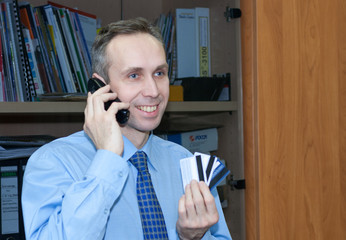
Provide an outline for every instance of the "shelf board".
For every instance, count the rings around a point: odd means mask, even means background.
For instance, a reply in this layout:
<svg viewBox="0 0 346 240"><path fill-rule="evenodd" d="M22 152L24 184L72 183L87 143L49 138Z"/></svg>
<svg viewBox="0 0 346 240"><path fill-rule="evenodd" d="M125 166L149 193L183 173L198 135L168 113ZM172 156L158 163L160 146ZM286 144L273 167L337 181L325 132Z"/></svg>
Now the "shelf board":
<svg viewBox="0 0 346 240"><path fill-rule="evenodd" d="M86 102L70 102L66 101L64 102L0 102L0 114L62 114L75 113L79 114L84 112ZM169 102L167 107L166 112L218 112L237 111L237 102L233 101L187 101L185 102Z"/></svg>
<svg viewBox="0 0 346 240"><path fill-rule="evenodd" d="M166 107L166 112L225 112L236 111L237 109L237 102L235 101L187 101L183 102L169 102L167 108Z"/></svg>

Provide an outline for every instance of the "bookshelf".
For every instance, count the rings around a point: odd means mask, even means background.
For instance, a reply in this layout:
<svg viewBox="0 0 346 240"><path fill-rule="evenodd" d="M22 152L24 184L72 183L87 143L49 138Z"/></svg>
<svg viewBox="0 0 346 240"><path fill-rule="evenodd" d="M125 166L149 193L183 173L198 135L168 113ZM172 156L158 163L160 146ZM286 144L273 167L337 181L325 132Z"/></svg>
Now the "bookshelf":
<svg viewBox="0 0 346 240"><path fill-rule="evenodd" d="M100 0L97 5L93 1L72 0L57 0L53 2L77 8L83 11L91 13L102 19L101 25L118 20L122 17L126 19L141 16L153 20L157 18L160 13L167 13L177 8L210 7L210 24L211 34L210 38L211 48L211 73L231 73L231 95L232 101L208 102L169 102L163 120L171 122L173 127L180 125L186 125L186 131L190 126L195 127L208 125L218 127L219 149L215 154L225 160L235 179L244 178L243 160L242 105L242 91L240 45L240 21L227 22L224 16L226 7L239 7L239 0L234 1L222 0L217 1L207 0L178 0L174 1L152 0L147 1L133 0ZM47 134L60 137L81 130L83 126L85 101L74 101L70 102L0 102L0 135ZM223 196L229 204L224 210L225 216L234 240L245 239L245 207L243 191L231 191L229 186L225 186ZM35 6L46 4L46 0L29 0L31 4Z"/></svg>

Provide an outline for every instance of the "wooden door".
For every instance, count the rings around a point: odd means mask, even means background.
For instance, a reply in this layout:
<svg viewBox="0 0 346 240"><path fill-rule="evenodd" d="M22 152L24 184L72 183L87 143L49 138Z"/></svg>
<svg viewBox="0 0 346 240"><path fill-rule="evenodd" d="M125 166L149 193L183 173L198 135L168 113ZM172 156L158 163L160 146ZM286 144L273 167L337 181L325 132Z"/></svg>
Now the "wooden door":
<svg viewBox="0 0 346 240"><path fill-rule="evenodd" d="M246 203L246 229L247 239L295 239L323 239L337 240L346 239L346 80L346 1L342 0L293 0L289 1L269 0L242 0L241 4L242 12L242 58L243 74L245 173L247 188L245 193Z"/></svg>

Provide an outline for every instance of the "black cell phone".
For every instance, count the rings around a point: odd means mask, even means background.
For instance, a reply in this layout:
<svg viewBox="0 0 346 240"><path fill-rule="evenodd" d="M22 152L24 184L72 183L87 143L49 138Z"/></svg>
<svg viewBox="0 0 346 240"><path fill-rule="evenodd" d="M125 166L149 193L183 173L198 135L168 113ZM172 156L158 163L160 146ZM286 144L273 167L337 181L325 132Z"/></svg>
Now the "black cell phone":
<svg viewBox="0 0 346 240"><path fill-rule="evenodd" d="M90 78L88 82L88 91L92 93L93 93L98 89L101 87L105 86L105 83L99 79L97 78ZM125 109L121 109L117 112L116 117L116 119L119 124L124 124L128 121L130 114L129 110ZM108 109L113 102L120 102L120 101L117 97L115 100L111 100L105 103L105 110L109 110Z"/></svg>

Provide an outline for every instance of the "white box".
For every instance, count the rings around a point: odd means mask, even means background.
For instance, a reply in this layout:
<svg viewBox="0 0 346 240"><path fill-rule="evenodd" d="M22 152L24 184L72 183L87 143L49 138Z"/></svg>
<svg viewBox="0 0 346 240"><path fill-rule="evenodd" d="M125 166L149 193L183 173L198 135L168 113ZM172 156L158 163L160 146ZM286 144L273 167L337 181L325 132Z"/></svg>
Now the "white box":
<svg viewBox="0 0 346 240"><path fill-rule="evenodd" d="M197 59L196 36L195 29L196 25L195 14L195 9L191 9L178 8L176 11L176 33L177 55L177 78L189 77L193 77L198 76L197 63Z"/></svg>
<svg viewBox="0 0 346 240"><path fill-rule="evenodd" d="M196 152L207 153L207 155L210 151L214 151L217 150L218 146L218 135L217 128L209 128L211 129L206 129L194 131L180 133L176 134L160 135L158 135L164 139L174 142L183 146L193 153Z"/></svg>

